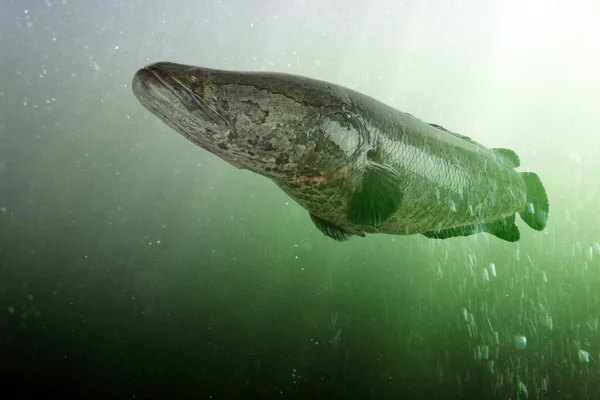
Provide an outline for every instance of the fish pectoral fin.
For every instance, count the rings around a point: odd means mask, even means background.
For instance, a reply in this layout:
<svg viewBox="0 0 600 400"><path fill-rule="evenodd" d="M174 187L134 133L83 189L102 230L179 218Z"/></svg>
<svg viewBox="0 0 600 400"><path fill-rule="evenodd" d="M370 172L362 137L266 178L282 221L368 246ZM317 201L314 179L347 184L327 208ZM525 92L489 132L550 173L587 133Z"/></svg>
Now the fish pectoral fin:
<svg viewBox="0 0 600 400"><path fill-rule="evenodd" d="M353 224L366 225L377 227L384 222L397 211L403 197L403 193L401 187L402 182L398 174L391 166L372 161L370 161L363 172L362 181L357 191L353 193L349 200L349 205L348 218Z"/></svg>
<svg viewBox="0 0 600 400"><path fill-rule="evenodd" d="M511 242L517 242L520 238L520 233L518 228L515 224L515 215L499 220L484 224L468 225L450 228L441 230L422 233L426 237L431 238L444 239L453 237L468 236L483 232L486 232L506 241Z"/></svg>
<svg viewBox="0 0 600 400"><path fill-rule="evenodd" d="M518 168L520 165L520 159L518 155L512 150L503 148L493 148L492 151L496 157L502 159L505 164L509 165L514 168Z"/></svg>
<svg viewBox="0 0 600 400"><path fill-rule="evenodd" d="M317 228L325 235L338 241L344 241L349 240L353 235L342 228L313 214L311 212L310 215L311 219Z"/></svg>

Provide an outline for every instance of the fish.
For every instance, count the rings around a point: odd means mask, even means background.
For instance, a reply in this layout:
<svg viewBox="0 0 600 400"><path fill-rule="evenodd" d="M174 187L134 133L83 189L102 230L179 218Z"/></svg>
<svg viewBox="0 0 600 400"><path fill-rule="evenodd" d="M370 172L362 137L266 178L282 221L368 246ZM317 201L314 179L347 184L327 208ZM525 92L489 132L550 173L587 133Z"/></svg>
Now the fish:
<svg viewBox="0 0 600 400"><path fill-rule="evenodd" d="M520 232L515 220L516 213L534 231L545 230L549 214L549 203L546 191L538 175L532 172L518 172L520 157L510 149L485 147L467 136L453 132L437 124L425 122L409 113L400 111L372 97L334 83L286 73L222 70L168 62L157 62L140 69L133 75L132 91L141 105L186 139L236 167L268 178L307 211L316 228L325 235L338 241L379 233L397 235L422 235L431 239L443 239L487 233L508 242L520 240Z"/></svg>

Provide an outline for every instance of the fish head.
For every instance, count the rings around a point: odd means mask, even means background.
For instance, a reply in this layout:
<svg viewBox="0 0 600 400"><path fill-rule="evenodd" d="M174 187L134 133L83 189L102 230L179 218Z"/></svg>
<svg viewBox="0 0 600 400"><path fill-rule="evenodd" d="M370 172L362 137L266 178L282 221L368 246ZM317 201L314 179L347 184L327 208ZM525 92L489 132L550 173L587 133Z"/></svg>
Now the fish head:
<svg viewBox="0 0 600 400"><path fill-rule="evenodd" d="M135 96L144 107L159 118L167 125L195 144L223 158L239 168L243 168L242 164L236 163L234 159L226 156L227 134L230 130L228 121L219 113L219 99L209 94L207 89L208 77L207 71L199 68L164 62L149 65L137 71L133 78L132 87Z"/></svg>
<svg viewBox="0 0 600 400"><path fill-rule="evenodd" d="M337 86L324 82L292 75L272 73L227 71L163 62L159 62L142 68L135 74L132 85L134 93L143 106L188 140L218 156L236 167L250 170L280 182L303 179L321 182L344 170L364 147L364 135L360 134L360 120L354 115L348 96Z"/></svg>

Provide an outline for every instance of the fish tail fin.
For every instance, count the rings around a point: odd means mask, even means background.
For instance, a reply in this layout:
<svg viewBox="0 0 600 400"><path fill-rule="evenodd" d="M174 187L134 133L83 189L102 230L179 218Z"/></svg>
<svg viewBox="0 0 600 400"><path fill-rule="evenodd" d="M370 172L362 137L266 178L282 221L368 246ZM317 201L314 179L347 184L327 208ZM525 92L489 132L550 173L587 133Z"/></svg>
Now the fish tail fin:
<svg viewBox="0 0 600 400"><path fill-rule="evenodd" d="M525 184L526 190L526 202L527 202L525 210L519 213L523 221L534 230L541 231L546 227L549 211L549 201L544 187L538 175L534 173L526 172L522 172L521 176Z"/></svg>

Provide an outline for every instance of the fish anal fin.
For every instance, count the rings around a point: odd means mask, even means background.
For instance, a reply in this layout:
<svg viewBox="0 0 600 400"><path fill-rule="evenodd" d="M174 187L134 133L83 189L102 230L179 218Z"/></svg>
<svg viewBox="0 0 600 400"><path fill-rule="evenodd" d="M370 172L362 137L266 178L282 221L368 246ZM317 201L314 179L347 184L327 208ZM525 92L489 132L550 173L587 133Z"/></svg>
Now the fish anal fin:
<svg viewBox="0 0 600 400"><path fill-rule="evenodd" d="M484 231L493 235L508 242L515 242L519 241L520 237L520 232L518 228L515 223L515 214L506 218L482 225Z"/></svg>
<svg viewBox="0 0 600 400"><path fill-rule="evenodd" d="M362 179L358 189L352 195L349 200L349 205L348 218L352 223L360 225L367 225L375 227L379 226L397 211L403 197L403 193L401 187L401 179L396 171L389 165L378 163L373 161L369 161L363 172Z"/></svg>
<svg viewBox="0 0 600 400"><path fill-rule="evenodd" d="M331 238L338 241L345 241L351 238L352 234L346 231L342 228L313 214L310 212L310 217L315 225L322 233Z"/></svg>
<svg viewBox="0 0 600 400"><path fill-rule="evenodd" d="M512 150L504 148L495 148L491 150L495 156L503 160L507 164L514 168L518 168L520 165L520 159L518 155Z"/></svg>
<svg viewBox="0 0 600 400"><path fill-rule="evenodd" d="M453 237L468 236L483 232L486 232L495 236L508 242L517 242L520 238L520 233L518 227L514 224L515 217L513 214L512 216L499 220L484 224L468 225L450 228L441 230L422 233L425 236L429 238L445 239Z"/></svg>
<svg viewBox="0 0 600 400"><path fill-rule="evenodd" d="M479 225L466 225L462 226L444 229L437 231L424 232L423 235L429 238L441 239L445 239L455 237L468 236L473 235L479 233L483 231Z"/></svg>

